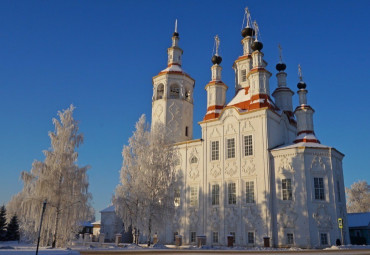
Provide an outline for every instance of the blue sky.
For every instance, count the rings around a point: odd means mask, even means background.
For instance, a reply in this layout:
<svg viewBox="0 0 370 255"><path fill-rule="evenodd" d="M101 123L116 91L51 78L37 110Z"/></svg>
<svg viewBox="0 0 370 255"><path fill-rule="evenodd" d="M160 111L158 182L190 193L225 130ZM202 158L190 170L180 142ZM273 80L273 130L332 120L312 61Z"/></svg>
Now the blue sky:
<svg viewBox="0 0 370 255"><path fill-rule="evenodd" d="M220 54L223 58L223 80L229 86L227 102L234 96L234 72L231 67L234 60L242 54L241 35L244 7L249 6L252 18L258 20L268 69L275 75L275 66L278 61L278 43L282 44L284 61L287 65L288 85L295 92L298 79L296 65L301 64L308 91L308 102L315 109L314 122L317 136L323 144L333 146L345 154L344 163L345 186L349 186L355 181L364 179L370 182L370 118L368 101L370 90L369 68L370 64L370 40L369 1L140 1L4 1L0 1L0 110L1 115L0 136L0 204L7 203L13 194L21 190L20 172L24 170L30 171L33 160L44 160L42 151L50 147L48 132L54 130L51 119L57 116L57 110L66 109L71 103L76 106L74 117L80 121L80 129L86 140L79 150L79 166L90 165L89 176L94 208L98 211L108 205L115 188L119 181L119 172L122 162L121 150L134 130L134 125L142 113L151 116L152 77L166 67L167 56L166 51L170 45L176 17L180 36L180 47L184 50L183 67L195 80L194 117L195 138L200 138L200 126L196 123L203 118L206 110L206 95L204 87L210 79L210 69L214 35L219 34L221 42ZM270 81L270 91L276 89L276 79L273 75ZM294 100L295 107L298 101L296 94Z"/></svg>

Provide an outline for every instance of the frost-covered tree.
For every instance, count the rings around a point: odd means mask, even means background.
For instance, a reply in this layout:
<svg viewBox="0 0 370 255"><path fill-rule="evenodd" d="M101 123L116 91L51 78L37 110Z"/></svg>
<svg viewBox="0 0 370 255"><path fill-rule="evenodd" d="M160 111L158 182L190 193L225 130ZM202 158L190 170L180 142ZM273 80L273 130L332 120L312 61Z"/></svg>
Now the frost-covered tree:
<svg viewBox="0 0 370 255"><path fill-rule="evenodd" d="M370 210L370 185L365 181L360 181L353 183L350 188L346 188L347 202L347 211L350 213L365 212L369 212Z"/></svg>
<svg viewBox="0 0 370 255"><path fill-rule="evenodd" d="M19 233L19 225L17 215L13 215L8 225L7 224L6 240L11 241L19 241L20 236Z"/></svg>
<svg viewBox="0 0 370 255"><path fill-rule="evenodd" d="M152 231L157 229L168 219L173 216L174 210L174 190L177 184L177 174L175 168L175 164L177 156L172 146L166 143L166 137L165 130L162 125L157 125L151 130L146 122L145 115L142 115L136 125L136 130L133 135L129 140L129 145L122 147L123 163L120 174L120 184L117 186L113 200L117 213L121 217L125 224L126 232L131 224L133 229L135 228L148 237L148 245L150 243Z"/></svg>
<svg viewBox="0 0 370 255"><path fill-rule="evenodd" d="M80 223L91 218L92 214L90 203L91 195L88 191L89 182L87 174L88 166L80 167L76 164L78 156L76 149L83 141L83 135L78 132L78 122L73 119L73 112L74 108L72 104L68 109L58 113L60 120L53 119L53 123L55 127L55 132L49 132L49 136L51 140L51 148L43 152L45 156L44 162L38 161L33 161L31 172L22 172L21 177L24 183L23 190L12 198L7 207L9 213L16 213L19 218L22 237L36 242L39 227L43 201L47 201L42 228L40 243L42 246L49 245L61 247L66 245L68 241L75 236L78 231Z"/></svg>
<svg viewBox="0 0 370 255"><path fill-rule="evenodd" d="M6 215L6 209L4 205L0 208L0 241L4 241L5 240L6 232L6 220L7 222Z"/></svg>

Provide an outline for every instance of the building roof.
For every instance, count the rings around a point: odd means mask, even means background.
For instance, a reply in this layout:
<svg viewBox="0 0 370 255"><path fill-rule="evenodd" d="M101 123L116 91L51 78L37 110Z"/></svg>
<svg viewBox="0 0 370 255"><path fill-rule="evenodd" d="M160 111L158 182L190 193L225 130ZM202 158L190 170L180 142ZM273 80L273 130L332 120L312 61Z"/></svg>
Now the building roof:
<svg viewBox="0 0 370 255"><path fill-rule="evenodd" d="M297 143L289 145L285 145L278 147L274 149L273 150L273 151L278 150L288 149L293 148L305 147L312 148L331 148L331 147L316 143L304 142L300 142L298 143Z"/></svg>
<svg viewBox="0 0 370 255"><path fill-rule="evenodd" d="M95 225L100 225L101 224L101 220L97 220L99 221L96 221L90 224Z"/></svg>
<svg viewBox="0 0 370 255"><path fill-rule="evenodd" d="M110 205L110 206L100 211L100 213L113 212L115 212L115 208L114 205Z"/></svg>
<svg viewBox="0 0 370 255"><path fill-rule="evenodd" d="M349 227L366 227L370 226L370 212L366 212L362 213L349 213L347 214L348 224Z"/></svg>

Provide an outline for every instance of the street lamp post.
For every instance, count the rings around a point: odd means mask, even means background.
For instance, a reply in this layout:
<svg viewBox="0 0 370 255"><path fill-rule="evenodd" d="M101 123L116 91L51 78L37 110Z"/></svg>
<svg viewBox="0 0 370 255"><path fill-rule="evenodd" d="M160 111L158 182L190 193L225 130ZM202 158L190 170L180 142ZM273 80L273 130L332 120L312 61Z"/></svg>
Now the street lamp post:
<svg viewBox="0 0 370 255"><path fill-rule="evenodd" d="M36 255L38 255L39 245L41 232L42 224L44 214L46 207L47 201L45 198L45 202L44 200L43 205L41 217L39 231L38 236L37 247L36 251Z"/></svg>

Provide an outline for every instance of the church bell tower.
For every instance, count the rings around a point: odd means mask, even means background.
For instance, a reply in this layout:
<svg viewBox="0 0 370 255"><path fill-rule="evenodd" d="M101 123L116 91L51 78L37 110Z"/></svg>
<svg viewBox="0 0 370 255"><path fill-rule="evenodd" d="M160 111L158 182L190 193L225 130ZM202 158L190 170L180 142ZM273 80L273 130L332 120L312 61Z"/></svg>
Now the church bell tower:
<svg viewBox="0 0 370 255"><path fill-rule="evenodd" d="M161 71L158 75L153 77L152 119L152 127L157 123L163 123L167 131L165 131L170 142L179 142L191 140L193 135L193 93L195 82L195 80L182 70L182 56L183 50L178 46L179 42L179 34L177 31L177 21L176 19L175 28L172 38L172 46L167 50L168 58L167 68Z"/></svg>

